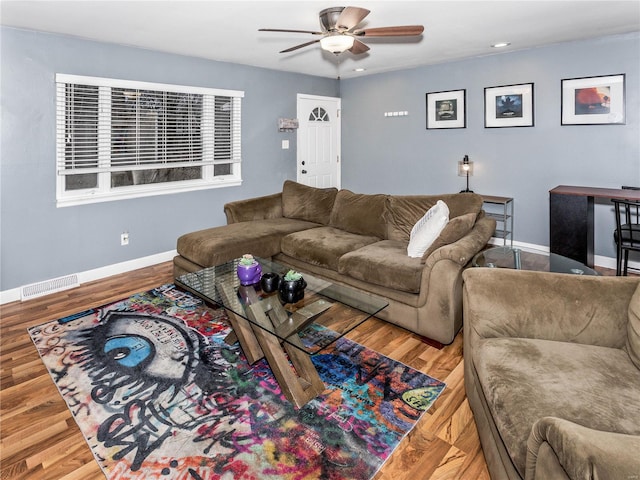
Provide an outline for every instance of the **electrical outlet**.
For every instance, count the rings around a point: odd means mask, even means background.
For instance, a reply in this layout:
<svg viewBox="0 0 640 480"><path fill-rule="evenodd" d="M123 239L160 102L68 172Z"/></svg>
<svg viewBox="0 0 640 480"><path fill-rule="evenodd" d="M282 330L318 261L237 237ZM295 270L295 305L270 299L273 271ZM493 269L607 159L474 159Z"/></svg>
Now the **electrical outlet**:
<svg viewBox="0 0 640 480"><path fill-rule="evenodd" d="M121 245L124 246L129 244L129 233L127 232L123 232L121 235Z"/></svg>

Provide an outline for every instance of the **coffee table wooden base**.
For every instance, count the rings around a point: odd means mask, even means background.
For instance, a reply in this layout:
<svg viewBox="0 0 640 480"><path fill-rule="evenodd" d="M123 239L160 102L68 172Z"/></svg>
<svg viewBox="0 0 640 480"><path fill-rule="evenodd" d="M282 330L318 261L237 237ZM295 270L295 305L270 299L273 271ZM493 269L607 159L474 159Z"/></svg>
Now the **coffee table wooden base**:
<svg viewBox="0 0 640 480"><path fill-rule="evenodd" d="M286 398L297 407L300 408L325 390L325 386L318 374L309 355L302 350L286 342L281 343L279 339L268 331L292 321L276 297L260 301L253 287L241 287L240 293L246 300L245 314L255 325L227 308L227 312L233 331L224 341L231 344L237 340L251 365L263 357L267 361ZM242 311L241 305L233 288L221 282L217 285L227 304L233 307L235 311ZM288 342L303 347L297 332L300 329L294 329L291 336L287 338Z"/></svg>

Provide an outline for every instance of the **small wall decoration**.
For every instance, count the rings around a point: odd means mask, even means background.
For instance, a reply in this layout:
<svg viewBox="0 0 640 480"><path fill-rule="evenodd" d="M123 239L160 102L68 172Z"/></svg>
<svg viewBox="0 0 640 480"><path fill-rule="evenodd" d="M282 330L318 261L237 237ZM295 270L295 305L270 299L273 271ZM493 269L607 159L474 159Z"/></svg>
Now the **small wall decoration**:
<svg viewBox="0 0 640 480"><path fill-rule="evenodd" d="M426 93L426 106L427 116L426 129L443 129L466 128L466 89L458 90Z"/></svg>
<svg viewBox="0 0 640 480"><path fill-rule="evenodd" d="M485 128L514 127L529 127L534 125L534 105L533 101L534 91L534 83L526 83L524 84L510 85L485 88Z"/></svg>
<svg viewBox="0 0 640 480"><path fill-rule="evenodd" d="M614 124L625 124L625 74L565 79L561 81L561 125L591 125Z"/></svg>
<svg viewBox="0 0 640 480"><path fill-rule="evenodd" d="M281 132L293 132L299 127L299 123L298 119L280 118L278 120L278 130Z"/></svg>

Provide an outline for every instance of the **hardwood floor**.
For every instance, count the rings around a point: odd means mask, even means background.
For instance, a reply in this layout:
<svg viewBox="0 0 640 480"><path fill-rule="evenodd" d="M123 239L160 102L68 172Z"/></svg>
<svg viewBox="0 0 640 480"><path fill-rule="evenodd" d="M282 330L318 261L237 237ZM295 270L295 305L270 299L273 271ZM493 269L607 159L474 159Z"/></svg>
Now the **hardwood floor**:
<svg viewBox="0 0 640 480"><path fill-rule="evenodd" d="M73 418L51 379L27 333L27 328L80 311L124 298L134 293L147 290L172 281L172 268L170 262L86 284L78 288L24 302L14 302L0 307L0 413L0 464L2 480L27 479L70 479L87 480L104 478ZM388 356L411 366L447 383L447 388L431 409L423 417L376 476L375 480L392 480L489 479L473 418L465 395L463 382L462 333L458 334L454 342L440 350L423 343L417 336L383 321L371 319L350 334L350 338Z"/></svg>
<svg viewBox="0 0 640 480"><path fill-rule="evenodd" d="M24 302L14 302L0 307L0 413L0 467L2 480L16 479L87 480L105 478L68 409L40 358L27 332L27 328L80 311L124 298L134 293L147 290L172 280L172 268L170 262L83 285L78 288Z"/></svg>

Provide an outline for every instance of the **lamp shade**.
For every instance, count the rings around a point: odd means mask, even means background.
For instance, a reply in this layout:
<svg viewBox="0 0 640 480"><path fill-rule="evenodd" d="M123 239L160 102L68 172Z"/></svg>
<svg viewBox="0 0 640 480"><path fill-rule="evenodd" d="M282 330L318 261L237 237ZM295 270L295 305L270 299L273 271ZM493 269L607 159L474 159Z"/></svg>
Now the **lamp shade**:
<svg viewBox="0 0 640 480"><path fill-rule="evenodd" d="M458 164L458 176L473 176L473 162L471 161L459 161Z"/></svg>
<svg viewBox="0 0 640 480"><path fill-rule="evenodd" d="M335 54L341 53L349 49L353 46L354 42L354 38L349 35L338 34L334 34L323 37L320 41L321 46L323 49Z"/></svg>

